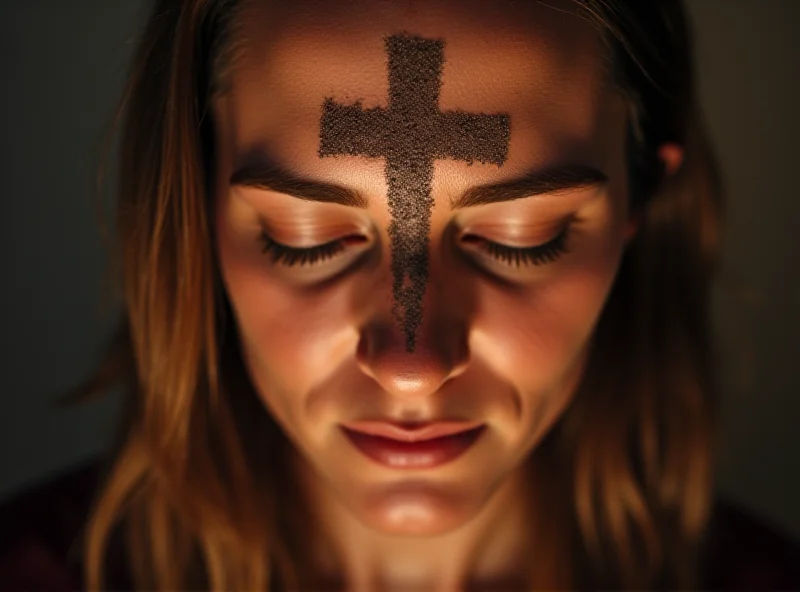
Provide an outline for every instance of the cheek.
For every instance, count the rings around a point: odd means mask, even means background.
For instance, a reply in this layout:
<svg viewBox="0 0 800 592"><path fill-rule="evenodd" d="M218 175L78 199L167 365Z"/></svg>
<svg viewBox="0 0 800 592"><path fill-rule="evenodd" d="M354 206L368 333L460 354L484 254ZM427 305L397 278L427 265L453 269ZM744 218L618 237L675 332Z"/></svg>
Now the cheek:
<svg viewBox="0 0 800 592"><path fill-rule="evenodd" d="M336 353L344 351L344 344L350 334L346 322L348 314L343 293L303 291L276 278L269 258L260 252L257 240L243 240L225 224L223 219L219 225L218 252L224 284L234 312L248 370L259 394L280 417L296 416L305 396L334 372L339 362Z"/></svg>
<svg viewBox="0 0 800 592"><path fill-rule="evenodd" d="M480 340L479 347L498 375L508 377L520 392L529 396L539 396L574 382L572 374L581 363L588 342L614 280L621 255L621 237L607 235L584 247L582 253L554 269L551 276L531 288L516 292L486 285L480 298L482 312L476 319L475 333Z"/></svg>

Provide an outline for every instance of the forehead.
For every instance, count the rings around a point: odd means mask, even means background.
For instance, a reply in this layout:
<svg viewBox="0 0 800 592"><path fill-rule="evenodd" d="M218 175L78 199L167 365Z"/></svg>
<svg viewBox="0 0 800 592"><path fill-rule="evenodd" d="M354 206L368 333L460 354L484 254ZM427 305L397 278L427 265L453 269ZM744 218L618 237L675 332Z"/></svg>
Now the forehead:
<svg viewBox="0 0 800 592"><path fill-rule="evenodd" d="M334 163L316 158L322 105L328 97L342 104L360 103L363 108L386 107L390 96L386 37L402 33L443 42L444 59L438 103L438 109L510 115L511 137L506 173L563 158L591 158L592 142L601 132L616 94L611 86L605 47L596 30L576 13L576 3L567 0L546 3L509 0L428 0L424 2L404 2L384 0L296 0L292 2L244 0L235 32L241 48L233 68L225 112L230 140L244 159L250 152L266 149L287 166L323 175Z"/></svg>

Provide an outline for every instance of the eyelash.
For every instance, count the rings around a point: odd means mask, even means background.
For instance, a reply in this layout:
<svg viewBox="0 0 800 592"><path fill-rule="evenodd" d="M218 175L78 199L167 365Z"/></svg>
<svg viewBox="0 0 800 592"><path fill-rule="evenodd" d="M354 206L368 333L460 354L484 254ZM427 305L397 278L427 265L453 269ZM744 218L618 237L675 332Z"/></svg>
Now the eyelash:
<svg viewBox="0 0 800 592"><path fill-rule="evenodd" d="M566 244L569 233L569 226L566 226L556 237L544 244L531 247L517 248L476 237L482 246L481 249L491 257L506 265L515 267L532 265L539 266L554 262L569 251Z"/></svg>
<svg viewBox="0 0 800 592"><path fill-rule="evenodd" d="M336 255L345 248L343 239L338 239L325 244L307 248L294 248L283 245L275 241L264 232L262 230L261 239L263 245L262 253L266 254L272 252L272 263L281 262L282 265L291 267L300 262L301 266L307 262L310 265L316 264L317 260L330 258Z"/></svg>
<svg viewBox="0 0 800 592"><path fill-rule="evenodd" d="M538 266L553 262L569 251L566 244L570 228L568 224L554 239L544 244L525 248L512 247L470 235L475 243L475 239L483 245L481 249L491 257L506 265L519 267L521 262L524 267L531 264ZM294 248L283 245L275 241L262 230L261 239L263 245L262 250L263 254L271 253L273 263L279 262L285 266L290 267L299 263L313 265L319 261L334 257L345 249L346 239L338 239L325 244L307 248Z"/></svg>

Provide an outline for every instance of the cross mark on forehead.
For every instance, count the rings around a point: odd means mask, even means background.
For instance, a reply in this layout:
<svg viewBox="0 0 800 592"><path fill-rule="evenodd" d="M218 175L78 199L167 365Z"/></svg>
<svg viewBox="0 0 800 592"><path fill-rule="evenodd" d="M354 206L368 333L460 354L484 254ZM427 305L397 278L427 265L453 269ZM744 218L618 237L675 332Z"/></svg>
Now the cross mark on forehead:
<svg viewBox="0 0 800 592"><path fill-rule="evenodd" d="M327 97L322 106L318 156L323 157L346 155L385 158L385 172L388 188L388 203L392 220L388 229L391 242L391 264L393 276L393 299L392 314L403 329L408 353L414 352L417 329L422 321L422 304L427 281L430 219L433 202L431 194L434 160L453 159L502 166L507 158L510 134L509 116L505 114L475 114L457 110L439 112L438 103L444 59L444 41L437 39L427 39L406 34L385 37L385 48L388 55L389 85L388 107L363 108L359 100L353 105L340 104Z"/></svg>

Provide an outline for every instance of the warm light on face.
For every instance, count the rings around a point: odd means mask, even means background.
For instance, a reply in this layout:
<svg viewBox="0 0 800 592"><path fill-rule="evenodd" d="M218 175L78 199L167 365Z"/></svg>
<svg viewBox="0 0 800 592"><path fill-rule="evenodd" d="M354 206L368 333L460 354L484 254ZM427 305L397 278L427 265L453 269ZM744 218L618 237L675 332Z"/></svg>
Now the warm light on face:
<svg viewBox="0 0 800 592"><path fill-rule="evenodd" d="M568 406L583 371L591 334L613 283L624 247L627 205L625 104L606 81L602 44L589 24L536 2L477 14L474 7L452 11L447 3L431 2L405 12L393 3L299 1L288 5L251 2L241 20L247 48L233 74L231 92L214 105L218 144L217 243L224 282L238 324L249 373L261 398L308 464L316 492L327 492L363 524L386 533L429 534L448 532L478 514L515 471ZM400 421L461 420L485 424L481 437L454 460L429 468L391 468L362 453L340 430L341 423L380 419ZM394 318L399 301L404 323Z"/></svg>

